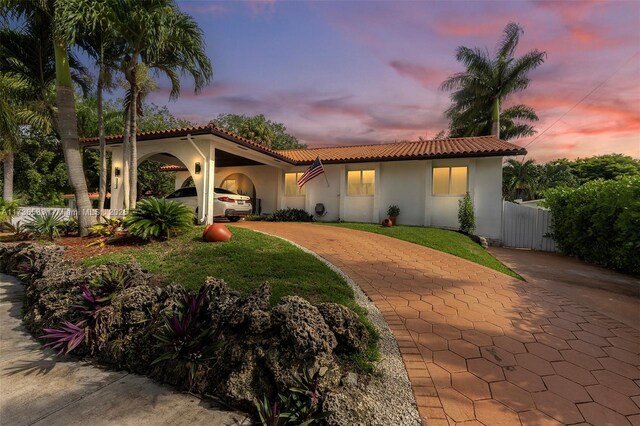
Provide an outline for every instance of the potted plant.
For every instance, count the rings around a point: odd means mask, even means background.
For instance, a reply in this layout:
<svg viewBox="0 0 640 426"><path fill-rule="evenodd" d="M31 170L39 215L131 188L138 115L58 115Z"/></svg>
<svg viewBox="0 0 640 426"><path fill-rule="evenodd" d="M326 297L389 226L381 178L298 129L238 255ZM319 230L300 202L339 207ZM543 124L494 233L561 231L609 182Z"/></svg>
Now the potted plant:
<svg viewBox="0 0 640 426"><path fill-rule="evenodd" d="M388 209L387 213L392 225L396 226L396 219L397 217L400 213L400 208L396 205L390 205Z"/></svg>

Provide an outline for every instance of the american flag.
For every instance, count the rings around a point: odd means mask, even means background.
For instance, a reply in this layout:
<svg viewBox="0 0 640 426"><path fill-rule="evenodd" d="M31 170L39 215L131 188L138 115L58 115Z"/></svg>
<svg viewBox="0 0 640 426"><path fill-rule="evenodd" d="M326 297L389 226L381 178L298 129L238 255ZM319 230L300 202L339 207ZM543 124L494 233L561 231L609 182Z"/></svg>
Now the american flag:
<svg viewBox="0 0 640 426"><path fill-rule="evenodd" d="M318 176L324 173L324 169L321 161L319 155L310 167L300 178L297 183L298 187L301 187L309 181Z"/></svg>

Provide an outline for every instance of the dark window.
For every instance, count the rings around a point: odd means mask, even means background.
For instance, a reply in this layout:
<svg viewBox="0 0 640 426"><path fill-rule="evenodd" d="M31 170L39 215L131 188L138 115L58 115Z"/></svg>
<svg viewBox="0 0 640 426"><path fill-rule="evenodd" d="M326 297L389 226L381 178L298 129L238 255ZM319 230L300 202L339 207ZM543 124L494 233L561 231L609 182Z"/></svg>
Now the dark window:
<svg viewBox="0 0 640 426"><path fill-rule="evenodd" d="M183 193L182 197L195 197L197 196L197 192L195 187L187 187L182 189Z"/></svg>

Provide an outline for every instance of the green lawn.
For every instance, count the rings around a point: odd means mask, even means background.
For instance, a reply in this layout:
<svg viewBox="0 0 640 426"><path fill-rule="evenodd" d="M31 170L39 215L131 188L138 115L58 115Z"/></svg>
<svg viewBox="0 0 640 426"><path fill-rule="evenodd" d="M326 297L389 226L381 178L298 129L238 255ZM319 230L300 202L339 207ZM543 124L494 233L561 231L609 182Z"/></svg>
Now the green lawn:
<svg viewBox="0 0 640 426"><path fill-rule="evenodd" d="M371 363L379 358L379 352L377 348L378 332L366 316L366 311L355 302L353 291L342 277L312 255L281 239L239 227L229 226L233 234L232 241L224 243L205 243L201 238L203 227L195 227L186 233L168 241L149 243L141 249L133 249L98 256L83 260L84 265L98 265L110 262L125 262L134 260L160 280L160 284L177 283L189 289L199 289L207 276L224 279L229 286L245 294L267 281L271 284L273 293L271 302L275 305L283 296L298 295L314 303L331 302L342 304L356 312L371 334L369 347L364 353L350 355L345 361L363 372L372 373L376 370Z"/></svg>
<svg viewBox="0 0 640 426"><path fill-rule="evenodd" d="M329 225L376 233L403 240L451 254L490 268L519 279L523 278L510 269L484 249L479 245L466 236L457 232L435 228L412 226L405 226L401 225L390 227L385 227L376 224L356 223L322 223L322 225Z"/></svg>
<svg viewBox="0 0 640 426"><path fill-rule="evenodd" d="M177 283L189 289L198 289L208 276L224 279L229 286L245 294L256 288L265 282L269 282L273 290L272 302L276 303L281 297L288 295L299 295L315 303L324 302L335 302L354 308L355 303L353 291L341 277L313 256L283 240L240 227L228 226L233 234L232 241L225 243L206 243L201 240L202 227L195 227L185 234L165 242L153 242L141 248L102 255L82 261L86 265L97 265L109 262L124 262L135 259L144 269L155 274L162 284Z"/></svg>

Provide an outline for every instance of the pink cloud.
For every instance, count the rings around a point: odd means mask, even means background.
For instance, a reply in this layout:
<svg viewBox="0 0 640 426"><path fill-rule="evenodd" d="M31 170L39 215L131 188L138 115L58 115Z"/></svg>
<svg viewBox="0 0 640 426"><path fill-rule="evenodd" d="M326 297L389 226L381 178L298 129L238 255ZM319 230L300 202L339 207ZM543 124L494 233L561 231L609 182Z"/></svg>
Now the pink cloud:
<svg viewBox="0 0 640 426"><path fill-rule="evenodd" d="M388 64L401 76L410 78L418 82L427 88L437 88L452 72L443 68L422 65L411 62L398 60L394 60Z"/></svg>

